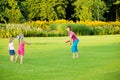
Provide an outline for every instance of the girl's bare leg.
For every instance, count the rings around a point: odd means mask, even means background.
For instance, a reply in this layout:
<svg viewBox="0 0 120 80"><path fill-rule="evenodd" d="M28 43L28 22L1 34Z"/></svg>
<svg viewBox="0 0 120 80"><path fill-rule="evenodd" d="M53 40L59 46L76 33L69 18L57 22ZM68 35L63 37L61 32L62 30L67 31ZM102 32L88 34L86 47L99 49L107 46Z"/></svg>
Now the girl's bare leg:
<svg viewBox="0 0 120 80"><path fill-rule="evenodd" d="M15 61L16 62L17 62L19 55L17 55Z"/></svg>
<svg viewBox="0 0 120 80"><path fill-rule="evenodd" d="M23 55L20 55L20 64L23 64Z"/></svg>
<svg viewBox="0 0 120 80"><path fill-rule="evenodd" d="M11 55L10 57L10 61L13 62L14 62L14 55Z"/></svg>

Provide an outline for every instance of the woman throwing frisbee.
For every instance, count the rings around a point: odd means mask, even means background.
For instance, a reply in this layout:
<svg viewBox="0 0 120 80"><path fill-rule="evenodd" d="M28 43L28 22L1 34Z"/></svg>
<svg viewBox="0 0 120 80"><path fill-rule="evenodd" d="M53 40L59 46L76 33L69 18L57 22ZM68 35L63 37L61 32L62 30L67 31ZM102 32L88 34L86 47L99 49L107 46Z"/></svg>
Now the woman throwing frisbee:
<svg viewBox="0 0 120 80"><path fill-rule="evenodd" d="M76 56L76 58L80 57L78 55L78 51L77 46L79 42L79 40L74 32L72 31L70 26L67 26L66 31L67 29L69 38L66 42L66 43L70 42L70 45L72 42L71 50L72 48L72 54L73 52L72 56L73 60Z"/></svg>

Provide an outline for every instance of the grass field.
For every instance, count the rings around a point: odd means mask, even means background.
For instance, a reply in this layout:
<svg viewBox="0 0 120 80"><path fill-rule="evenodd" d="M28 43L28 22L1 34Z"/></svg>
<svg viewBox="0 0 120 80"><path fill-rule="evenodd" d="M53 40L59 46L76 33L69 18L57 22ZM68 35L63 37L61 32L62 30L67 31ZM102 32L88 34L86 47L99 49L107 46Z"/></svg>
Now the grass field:
<svg viewBox="0 0 120 80"><path fill-rule="evenodd" d="M25 48L26 52L25 50L24 62L22 65L18 63L12 63L9 61L8 46L8 39L0 39L0 80L120 80L120 35L110 35L106 36L102 35L104 36L79 36L80 40L80 42L78 46L79 50L79 58L75 59L72 59L72 54L70 49L70 45L66 44L65 43L65 39L66 41L67 37L41 37L29 38L25 38L25 40L30 42L33 44L29 45L26 45ZM17 39L15 39L15 46L17 50Z"/></svg>

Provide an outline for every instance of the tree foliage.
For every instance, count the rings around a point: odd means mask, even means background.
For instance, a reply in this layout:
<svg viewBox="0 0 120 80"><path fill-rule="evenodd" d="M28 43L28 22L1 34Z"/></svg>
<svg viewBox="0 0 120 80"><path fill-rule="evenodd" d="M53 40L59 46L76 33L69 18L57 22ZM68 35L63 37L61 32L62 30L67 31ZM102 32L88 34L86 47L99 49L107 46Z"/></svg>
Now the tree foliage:
<svg viewBox="0 0 120 80"><path fill-rule="evenodd" d="M105 19L103 17L104 12L107 10L106 6L104 2L100 0L84 0L80 1L82 0L78 0L73 4L77 7L75 8L76 14L76 16L80 18L82 20L99 20L97 21L101 20Z"/></svg>
<svg viewBox="0 0 120 80"><path fill-rule="evenodd" d="M119 20L120 18L120 13L119 15L120 9L120 4L119 0L0 0L0 22L7 23L18 23L27 21L40 20L44 20L48 21L53 20L65 19L70 20L83 20L81 21L90 20Z"/></svg>
<svg viewBox="0 0 120 80"><path fill-rule="evenodd" d="M8 2L9 8L6 8L5 10L6 18L7 16L9 20L8 21L12 23L14 22L15 23L19 22L22 17L23 17L20 11L18 4L18 2L14 0L8 0Z"/></svg>

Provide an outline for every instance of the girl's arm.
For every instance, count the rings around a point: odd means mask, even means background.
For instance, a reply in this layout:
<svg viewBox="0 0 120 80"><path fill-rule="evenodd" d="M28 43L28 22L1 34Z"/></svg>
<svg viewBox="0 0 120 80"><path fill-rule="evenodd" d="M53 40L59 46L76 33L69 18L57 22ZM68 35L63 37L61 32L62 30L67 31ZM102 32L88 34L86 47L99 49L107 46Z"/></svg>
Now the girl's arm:
<svg viewBox="0 0 120 80"><path fill-rule="evenodd" d="M30 45L32 43L28 42L24 42L25 44Z"/></svg>

